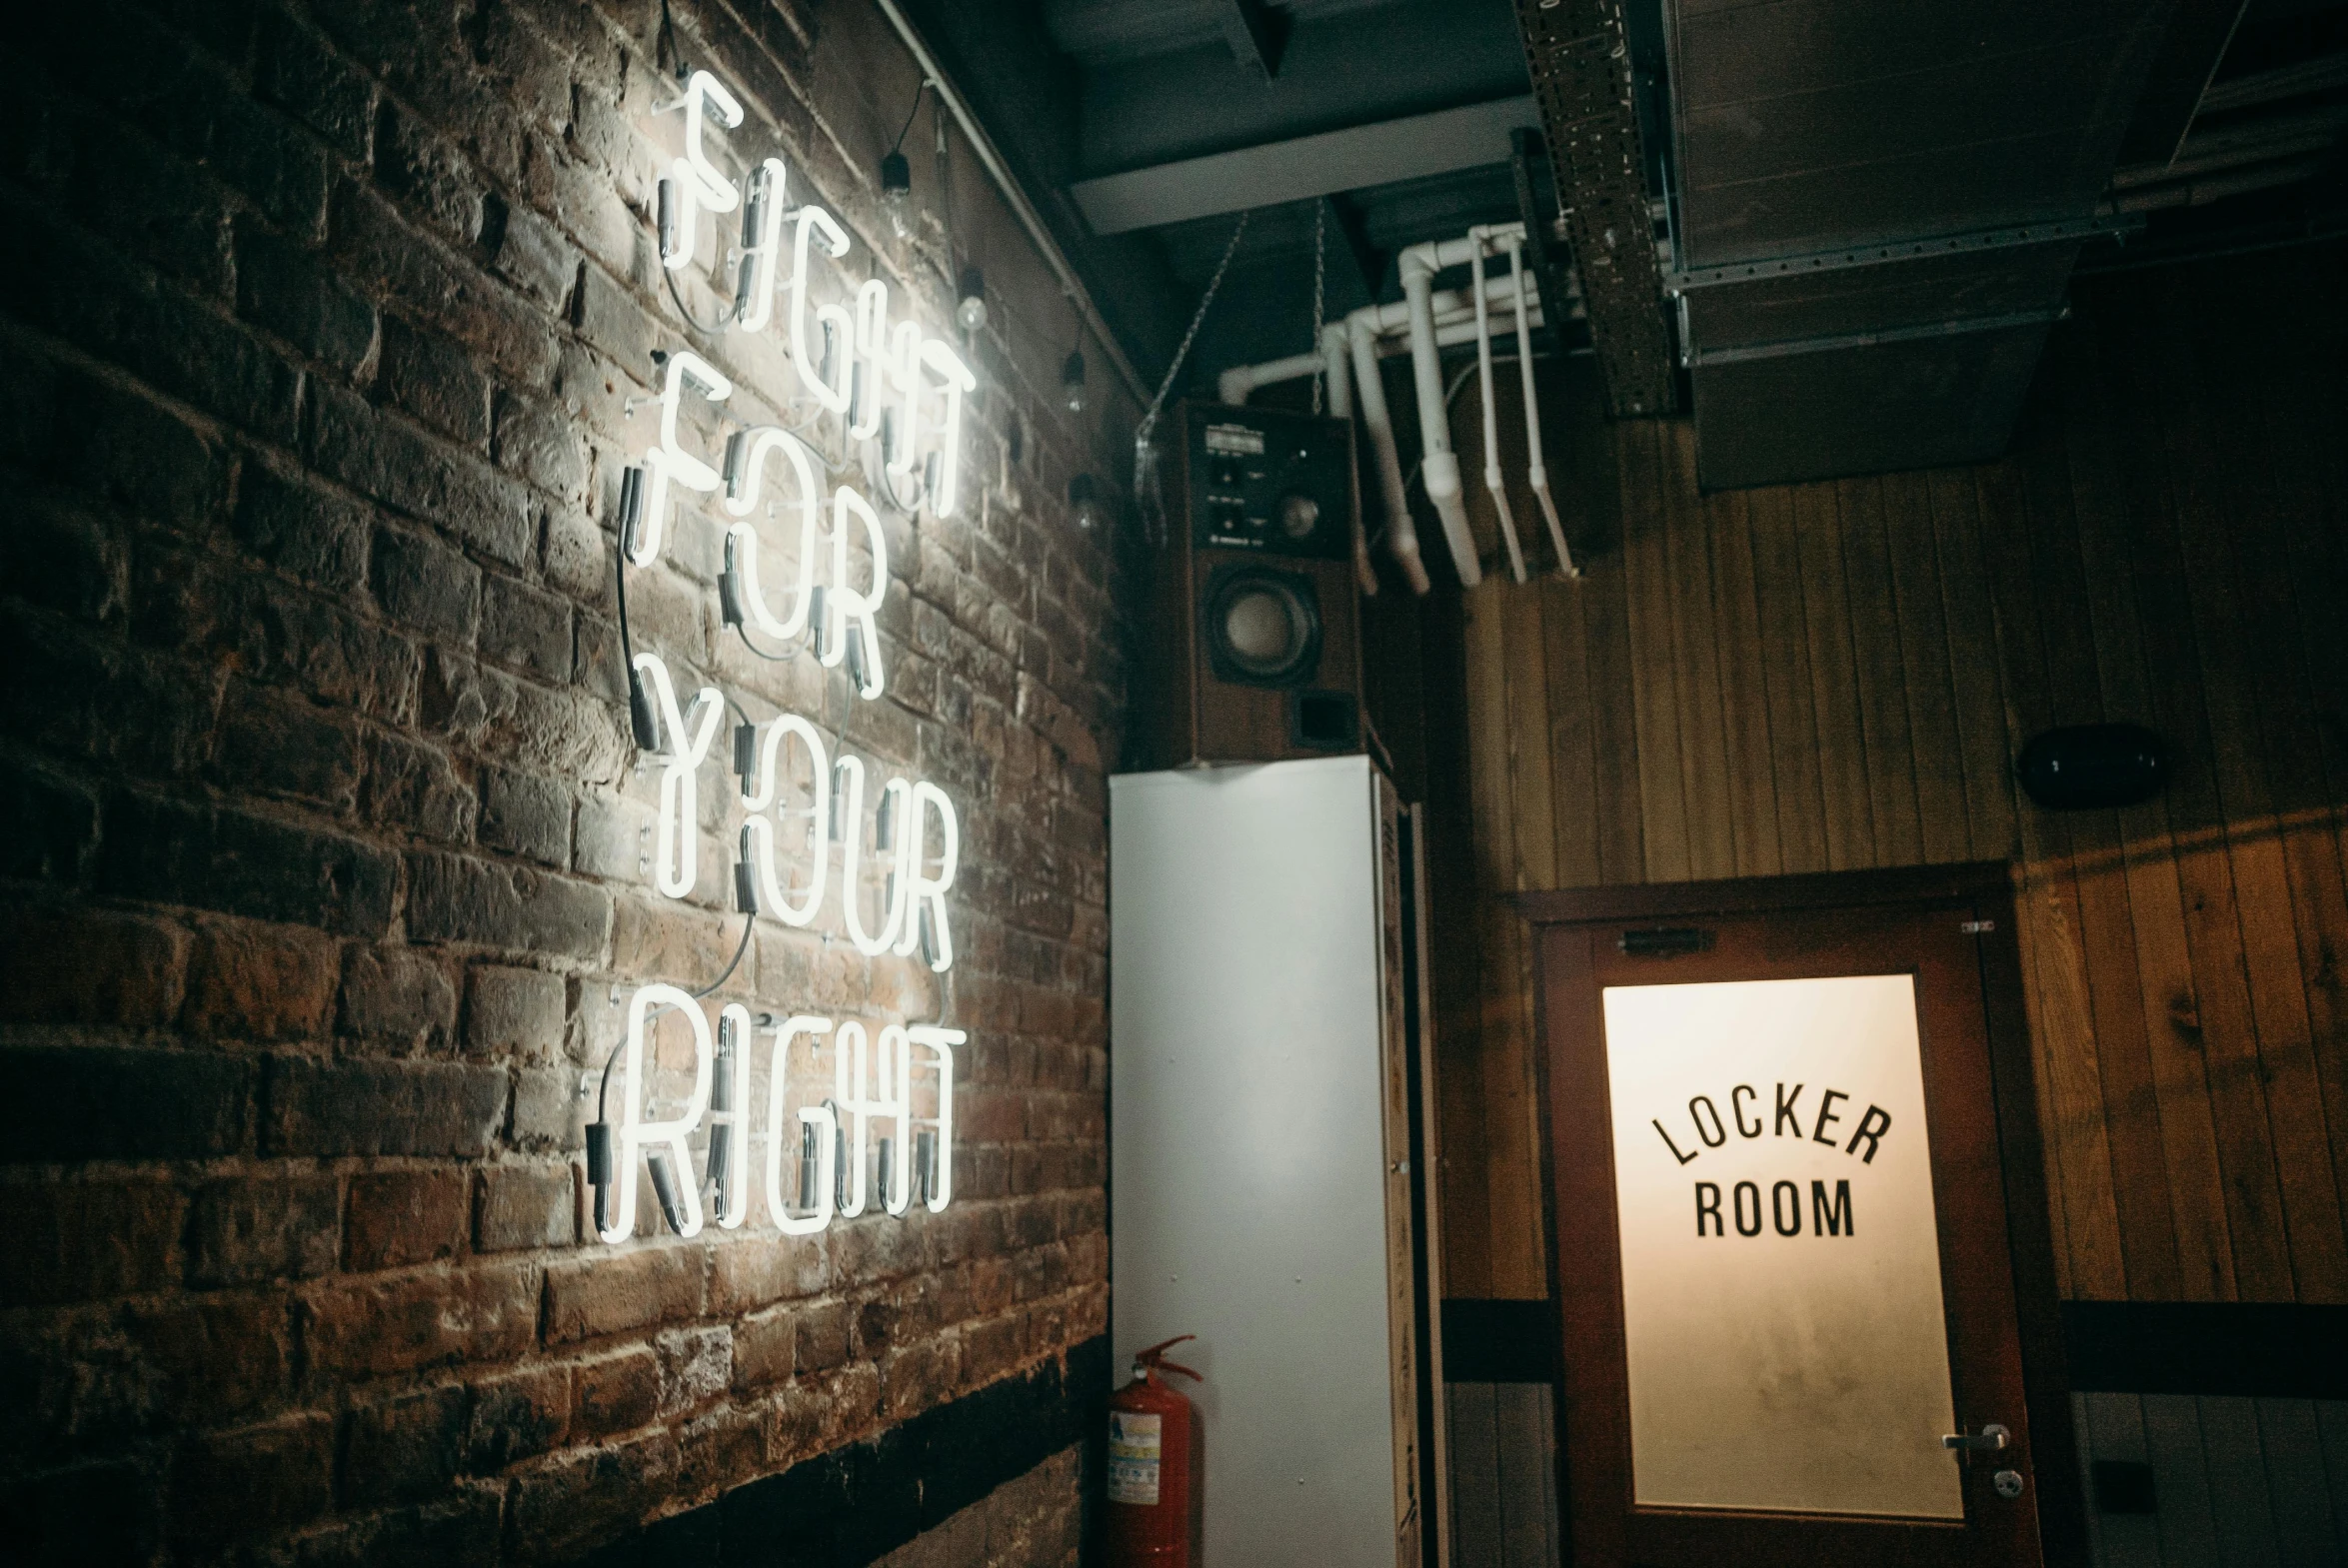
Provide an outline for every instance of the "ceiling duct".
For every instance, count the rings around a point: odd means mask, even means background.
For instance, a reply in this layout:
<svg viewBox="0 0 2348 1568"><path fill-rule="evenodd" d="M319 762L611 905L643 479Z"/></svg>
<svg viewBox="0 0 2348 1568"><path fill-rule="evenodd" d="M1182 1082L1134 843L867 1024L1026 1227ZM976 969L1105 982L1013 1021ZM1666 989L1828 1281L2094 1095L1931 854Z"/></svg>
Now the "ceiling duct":
<svg viewBox="0 0 2348 1568"><path fill-rule="evenodd" d="M2139 94L2171 21L2171 0L1923 0L1895 7L1865 0L1665 0L1673 115L1672 268L1663 281L1679 312L1682 357L1693 384L1699 483L1717 489L1979 461L2004 449L2082 241L2129 219L2097 215Z"/></svg>

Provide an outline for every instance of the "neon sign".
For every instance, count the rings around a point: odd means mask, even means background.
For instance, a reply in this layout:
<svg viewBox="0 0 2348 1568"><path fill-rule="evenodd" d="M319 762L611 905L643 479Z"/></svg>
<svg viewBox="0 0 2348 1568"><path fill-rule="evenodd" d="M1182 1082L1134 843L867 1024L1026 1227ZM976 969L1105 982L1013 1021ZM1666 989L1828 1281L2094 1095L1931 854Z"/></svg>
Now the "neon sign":
<svg viewBox="0 0 2348 1568"><path fill-rule="evenodd" d="M935 1213L951 1201L956 1050L966 1033L936 1024L765 1013L727 1002L713 1027L697 991L653 980L629 997L625 1035L607 1062L588 1154L599 1239L617 1245L635 1231L641 1178L649 1177L667 1225L682 1237L751 1224L755 1195L780 1233L807 1236L874 1206L901 1217L918 1201ZM660 263L674 277L696 266L703 218L742 213L734 303L717 330L757 334L779 325L796 382L851 443L879 442L880 462L866 470L897 509L950 516L958 505L962 406L977 380L950 344L892 316L887 283L864 281L851 309L809 298L814 251L838 260L851 246L843 225L812 200L787 210L788 167L769 156L736 182L712 154L745 121L741 101L706 69L685 84L683 149L659 183ZM824 669L844 668L859 702L884 698L887 675L877 621L891 581L889 545L874 503L846 482L824 494L822 463L793 430L766 424L734 428L717 462L685 437L681 425L726 419L735 383L702 355L680 348L664 359L656 437L621 487L622 618L626 635L625 570L655 565L673 536L671 506L715 500L727 518L721 596L726 623L767 659L748 634L809 647ZM955 962L950 905L962 844L956 806L934 783L872 771L805 716L786 712L738 727L732 752L742 810L734 880L746 930L761 912L806 929L826 915L865 958L920 956L938 974ZM698 887L704 828L701 783L731 701L714 684L686 690L658 653L631 652L632 707L642 755L659 767L653 885L663 898L688 899ZM671 1011L684 1017L692 1049L691 1089L670 1114L652 1114L651 1076L657 1025ZM797 536L789 583L778 583L755 522L788 509ZM706 1175L695 1182L691 1139L707 1129ZM753 1061L767 1074L763 1106L748 1105ZM830 1091L790 1104L794 1083ZM789 219L791 271L777 276ZM709 268L727 266L722 236Z"/></svg>

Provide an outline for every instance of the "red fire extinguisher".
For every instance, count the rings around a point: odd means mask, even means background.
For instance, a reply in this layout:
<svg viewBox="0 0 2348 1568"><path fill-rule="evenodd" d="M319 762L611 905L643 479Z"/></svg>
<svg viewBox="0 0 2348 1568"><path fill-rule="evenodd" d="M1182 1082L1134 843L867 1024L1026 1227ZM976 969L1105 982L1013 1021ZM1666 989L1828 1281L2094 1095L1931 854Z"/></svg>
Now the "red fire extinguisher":
<svg viewBox="0 0 2348 1568"><path fill-rule="evenodd" d="M1110 1402L1108 1486L1108 1561L1112 1568L1193 1568L1199 1536L1202 1464L1201 1431L1192 1401L1165 1381L1162 1371L1203 1381L1202 1374L1165 1359L1165 1351L1195 1336L1185 1334L1138 1352L1133 1362L1134 1380L1114 1394Z"/></svg>

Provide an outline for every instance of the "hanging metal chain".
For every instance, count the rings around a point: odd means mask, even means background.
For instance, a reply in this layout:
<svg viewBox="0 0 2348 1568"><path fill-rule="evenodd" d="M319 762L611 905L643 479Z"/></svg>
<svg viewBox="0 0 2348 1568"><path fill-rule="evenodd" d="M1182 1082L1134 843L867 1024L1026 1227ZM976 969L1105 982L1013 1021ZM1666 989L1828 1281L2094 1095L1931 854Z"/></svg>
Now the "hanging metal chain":
<svg viewBox="0 0 2348 1568"><path fill-rule="evenodd" d="M1324 322L1324 243L1327 200L1324 196L1315 202L1314 260L1312 310L1308 351L1318 355ZM1316 417L1323 412L1323 370L1316 366L1311 379L1311 411Z"/></svg>
<svg viewBox="0 0 2348 1568"><path fill-rule="evenodd" d="M1146 540L1155 545L1164 543L1164 508L1159 484L1158 455L1152 439L1162 410L1221 284L1247 226L1250 213L1242 212L1224 251L1152 402L1138 426L1135 435L1135 497L1142 514Z"/></svg>

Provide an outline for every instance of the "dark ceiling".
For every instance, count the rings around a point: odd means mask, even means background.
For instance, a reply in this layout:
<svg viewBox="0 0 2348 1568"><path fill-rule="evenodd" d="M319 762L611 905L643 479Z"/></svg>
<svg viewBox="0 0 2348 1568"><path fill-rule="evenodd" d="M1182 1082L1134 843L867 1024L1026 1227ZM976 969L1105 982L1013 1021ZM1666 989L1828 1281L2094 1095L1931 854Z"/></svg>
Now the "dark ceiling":
<svg viewBox="0 0 2348 1568"><path fill-rule="evenodd" d="M2125 244L2091 237L2076 254L2080 268L2120 264L2169 249L2265 242L2342 225L2340 131L2348 119L2348 5L2328 0L2048 0L2044 8L2006 0L1922 0L1904 24L1864 0L1629 0L1622 11L1652 193L1677 199L1684 267L1702 267L1700 233L1745 234L1755 255L1820 252L1872 229L1851 211L1871 199L1895 229L1927 192L1893 166L1900 138L1928 134L1957 147L1966 123L2007 123L2007 142L1976 160L1980 198L1940 191L1957 227L2005 212L2094 209L2085 226L2136 225ZM1201 388L1224 366L1302 353L1310 346L1315 216L1325 227L1325 318L1398 293L1393 256L1402 247L1519 215L1508 162L1510 129L1539 124L1511 0L905 0L1052 226L1146 377L1161 374L1242 211L1249 227L1183 380ZM1752 130L1734 78L1768 87L1768 103L1794 102L1787 72L1852 83L1847 115L1786 118L1773 156L1801 163L1808 214L1721 206ZM1938 106L1874 69L1889 28L1949 96ZM1720 89L1670 83L1667 62L1701 43ZM2122 102L2092 101L2098 78L2070 63L2136 50L2099 79ZM1692 91L1702 105L1676 126L1667 105ZM1954 32L1940 55L1925 34L1935 14ZM2066 151L2032 163L2028 136ZM1688 188L1665 165L1674 153L1689 161ZM1666 3L1680 36L1665 48Z"/></svg>

